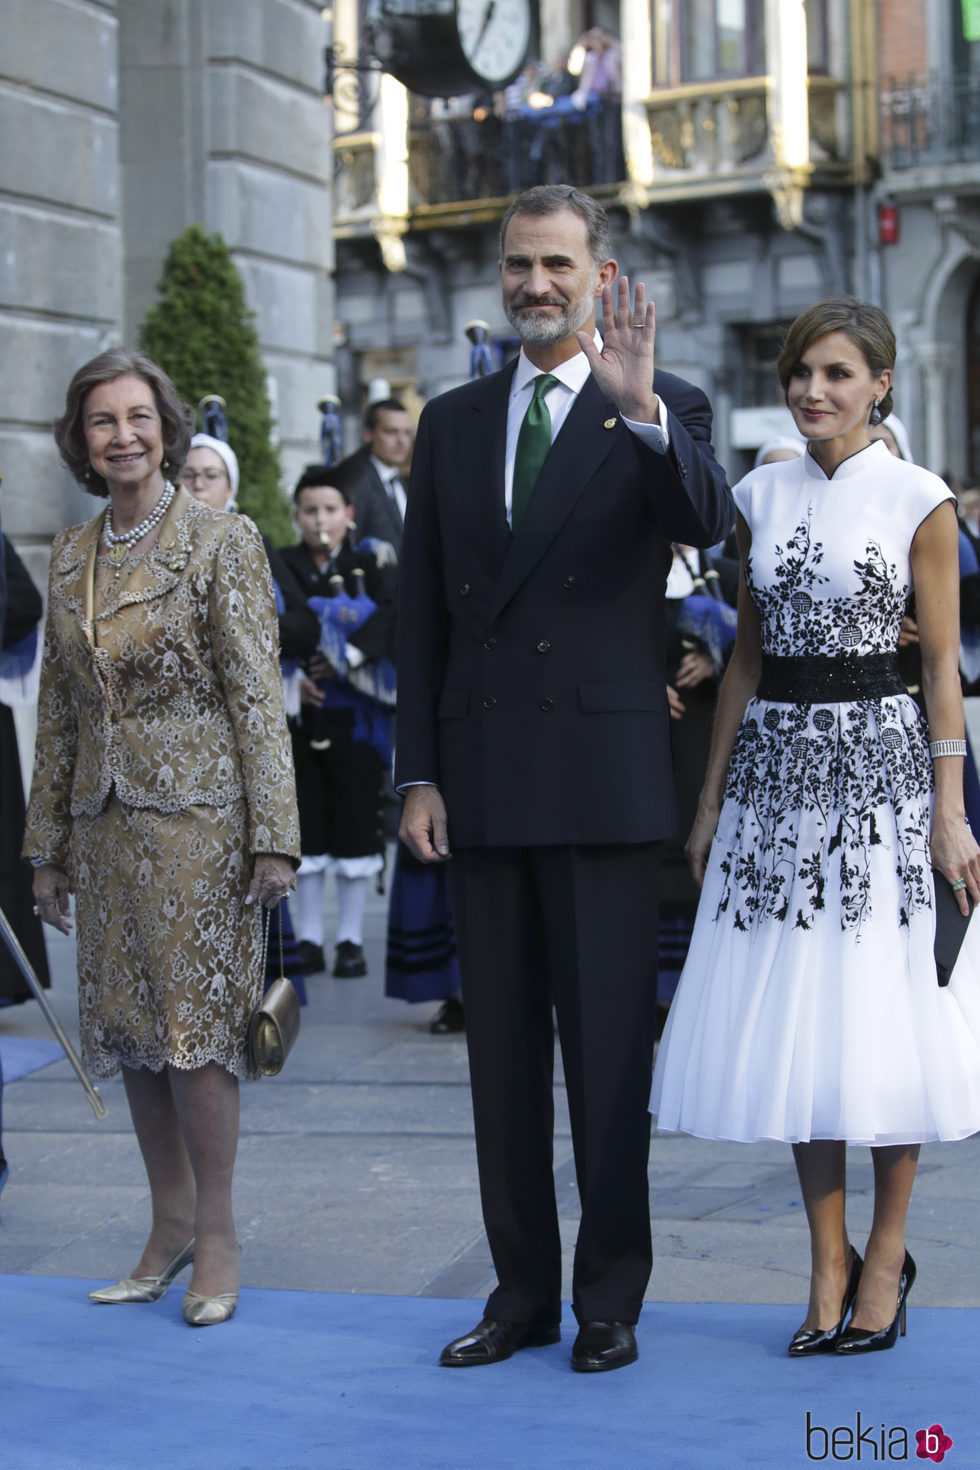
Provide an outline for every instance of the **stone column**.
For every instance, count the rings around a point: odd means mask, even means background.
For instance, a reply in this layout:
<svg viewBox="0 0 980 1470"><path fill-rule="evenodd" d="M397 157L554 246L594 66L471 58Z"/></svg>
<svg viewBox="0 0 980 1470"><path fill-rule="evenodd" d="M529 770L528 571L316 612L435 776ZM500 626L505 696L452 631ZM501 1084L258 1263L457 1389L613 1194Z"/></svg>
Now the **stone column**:
<svg viewBox="0 0 980 1470"><path fill-rule="evenodd" d="M178 0L165 6L157 0L119 0L127 335L134 336L149 304L170 242L194 221L223 236L243 277L278 409L284 476L289 483L317 451L318 399L335 388L332 364L332 243L330 110L322 103L323 48L328 34L319 5L310 0Z"/></svg>
<svg viewBox="0 0 980 1470"><path fill-rule="evenodd" d="M621 0L622 56L622 114L623 140L627 179L641 191L653 184L654 166L649 120L646 104L652 90L652 55L651 0Z"/></svg>
<svg viewBox="0 0 980 1470"><path fill-rule="evenodd" d="M780 221L784 228L794 227L802 219L802 191L809 173L809 147L806 28L803 0L766 0L765 16L766 66L771 82L766 96L772 167L767 182L775 201Z"/></svg>
<svg viewBox="0 0 980 1470"><path fill-rule="evenodd" d="M915 358L920 368L922 376L923 402L922 406L925 429L925 466L938 474L947 467L948 444L947 435L947 412L949 381L955 358L954 350L948 343L919 343L915 349Z"/></svg>
<svg viewBox="0 0 980 1470"><path fill-rule="evenodd" d="M0 411L0 468L3 474L3 529L16 541L35 580L46 584L47 545L56 531L93 513L97 506L62 469L48 425L63 410L65 390L74 369L118 338L121 309L115 4L81 6L61 0L34 0L33 4L4 6L0 29L0 136L5 141L0 151L0 361L3 371L3 405Z"/></svg>

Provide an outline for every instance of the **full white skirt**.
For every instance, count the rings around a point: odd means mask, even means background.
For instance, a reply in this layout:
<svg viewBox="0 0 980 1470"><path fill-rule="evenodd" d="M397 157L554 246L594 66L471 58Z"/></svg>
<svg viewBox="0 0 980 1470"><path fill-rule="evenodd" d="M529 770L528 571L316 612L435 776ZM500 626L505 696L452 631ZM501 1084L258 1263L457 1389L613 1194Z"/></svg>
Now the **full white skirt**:
<svg viewBox="0 0 980 1470"><path fill-rule="evenodd" d="M757 829L745 805L729 797L723 810L707 871L692 943L656 1059L650 1107L660 1129L734 1141L835 1139L868 1146L959 1139L980 1129L980 918L971 923L949 987L938 987L934 958L934 907L909 905L899 871L908 858L908 833L888 801L875 811L875 842L862 850L862 889L870 897L859 926L842 925L842 904L853 901L853 863L845 873L836 856L822 864L821 905L812 909L813 888L798 871L790 877L783 918L762 909L749 918L734 900L730 873L745 854L771 851L772 832ZM807 814L800 811L792 842L807 846ZM805 926L793 921L802 909Z"/></svg>

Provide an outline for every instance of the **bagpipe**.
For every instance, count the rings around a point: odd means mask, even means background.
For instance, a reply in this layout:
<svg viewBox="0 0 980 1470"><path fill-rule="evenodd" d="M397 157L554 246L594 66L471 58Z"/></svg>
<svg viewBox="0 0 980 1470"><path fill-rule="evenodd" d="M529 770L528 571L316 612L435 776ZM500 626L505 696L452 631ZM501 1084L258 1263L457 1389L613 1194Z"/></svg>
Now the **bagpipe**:
<svg viewBox="0 0 980 1470"><path fill-rule="evenodd" d="M330 745L331 713L346 708L354 712L353 740L371 744L386 762L392 757L391 715L396 701L396 679L394 666L387 656L362 662L349 656L348 640L357 633L377 610L377 604L366 591L364 568L355 564L346 578L338 572L329 579L327 595L307 599L320 624L318 650L332 666L333 676L315 681L323 702L313 713L311 744L314 749L323 749ZM354 556L372 560L380 568L395 557L388 543L367 537L353 548Z"/></svg>
<svg viewBox="0 0 980 1470"><path fill-rule="evenodd" d="M701 560L692 565L683 549L678 546L677 551L692 577L693 592L684 598L678 619L678 629L683 634L698 641L711 658L716 674L721 673L728 653L735 639L737 622L737 611L724 601L719 573L707 565L702 571Z"/></svg>

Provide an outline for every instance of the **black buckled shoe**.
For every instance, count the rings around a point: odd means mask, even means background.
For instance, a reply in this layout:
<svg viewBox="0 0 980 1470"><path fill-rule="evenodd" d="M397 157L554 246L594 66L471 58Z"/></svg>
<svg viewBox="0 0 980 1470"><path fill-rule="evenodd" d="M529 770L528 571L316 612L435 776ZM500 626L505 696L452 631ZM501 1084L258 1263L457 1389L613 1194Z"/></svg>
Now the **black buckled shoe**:
<svg viewBox="0 0 980 1470"><path fill-rule="evenodd" d="M551 1345L560 1341L560 1326L539 1326L534 1324L497 1321L484 1317L471 1332L453 1341L443 1350L439 1361L442 1366L460 1367L484 1365L504 1361L523 1348Z"/></svg>
<svg viewBox="0 0 980 1470"><path fill-rule="evenodd" d="M638 1350L633 1326L625 1323L602 1321L583 1322L572 1349L571 1364L573 1370L580 1372L598 1372L614 1370L636 1361Z"/></svg>
<svg viewBox="0 0 980 1470"><path fill-rule="evenodd" d="M443 1005L430 1023L429 1027L430 1033L437 1035L462 1033L465 1028L463 1007L461 1001L456 997L450 997L444 1001Z"/></svg>
<svg viewBox="0 0 980 1470"><path fill-rule="evenodd" d="M298 960L301 969L304 974L312 974L324 971L326 967L324 952L322 947L308 940L299 940L296 947Z"/></svg>
<svg viewBox="0 0 980 1470"><path fill-rule="evenodd" d="M332 975L336 978L358 978L367 975L367 965L362 947L350 941L341 941L337 946Z"/></svg>

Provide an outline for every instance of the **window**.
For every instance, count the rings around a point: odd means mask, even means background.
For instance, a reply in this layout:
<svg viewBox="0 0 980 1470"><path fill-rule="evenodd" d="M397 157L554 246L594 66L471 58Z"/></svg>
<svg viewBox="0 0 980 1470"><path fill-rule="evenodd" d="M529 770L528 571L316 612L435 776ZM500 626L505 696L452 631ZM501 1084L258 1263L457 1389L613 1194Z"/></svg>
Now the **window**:
<svg viewBox="0 0 980 1470"><path fill-rule="evenodd" d="M744 375L744 403L746 407L766 407L784 402L777 372L777 363L790 323L784 323L750 326L744 329L742 342Z"/></svg>
<svg viewBox="0 0 980 1470"><path fill-rule="evenodd" d="M682 80L687 81L759 75L764 68L764 0L687 0L678 6L681 29Z"/></svg>
<svg viewBox="0 0 980 1470"><path fill-rule="evenodd" d="M804 0L804 7L807 37L807 52L808 70L810 74L825 75L829 73L829 49L827 7L826 0Z"/></svg>

